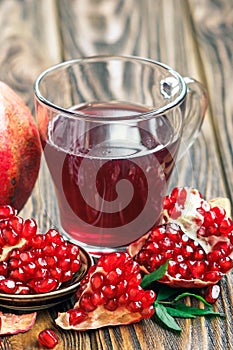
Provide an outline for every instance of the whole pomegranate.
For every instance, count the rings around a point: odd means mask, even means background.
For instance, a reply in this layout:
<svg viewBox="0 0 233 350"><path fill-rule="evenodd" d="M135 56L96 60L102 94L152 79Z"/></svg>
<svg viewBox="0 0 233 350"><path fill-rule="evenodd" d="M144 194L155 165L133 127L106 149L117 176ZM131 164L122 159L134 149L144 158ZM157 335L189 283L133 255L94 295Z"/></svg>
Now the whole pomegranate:
<svg viewBox="0 0 233 350"><path fill-rule="evenodd" d="M1 188L0 195L0 205L5 204L9 204L19 210L23 207L30 195L37 178L40 164L41 154L41 148L38 131L32 115L30 111L22 99L8 86L4 83L0 82L0 164L0 184Z"/></svg>
<svg viewBox="0 0 233 350"><path fill-rule="evenodd" d="M160 225L156 226L147 234L133 243L128 247L128 251L140 265L145 273L150 273L169 260L168 271L160 281L173 287L179 287L190 288L195 287L199 288L210 285L216 284L233 266L233 223L230 217L230 205L228 200L223 198L207 201L201 195L198 190L187 187L181 188L173 188L171 194L165 197L163 203L164 208Z"/></svg>

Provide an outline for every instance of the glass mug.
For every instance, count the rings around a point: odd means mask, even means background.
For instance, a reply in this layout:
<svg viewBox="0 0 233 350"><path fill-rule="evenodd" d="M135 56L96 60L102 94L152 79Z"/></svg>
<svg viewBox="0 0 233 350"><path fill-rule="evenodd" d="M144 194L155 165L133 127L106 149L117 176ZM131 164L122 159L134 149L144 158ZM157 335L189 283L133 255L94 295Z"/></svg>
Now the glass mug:
<svg viewBox="0 0 233 350"><path fill-rule="evenodd" d="M158 220L162 210L162 198L166 194L168 183L177 160L194 141L200 130L207 105L206 91L200 83L190 78L183 78L175 71L162 63L138 57L126 56L96 56L67 61L47 69L38 76L35 83L35 104L37 121L45 158L55 189L59 211L59 223L52 217L52 222L71 240L79 244L93 254L120 250L144 234L154 226Z"/></svg>

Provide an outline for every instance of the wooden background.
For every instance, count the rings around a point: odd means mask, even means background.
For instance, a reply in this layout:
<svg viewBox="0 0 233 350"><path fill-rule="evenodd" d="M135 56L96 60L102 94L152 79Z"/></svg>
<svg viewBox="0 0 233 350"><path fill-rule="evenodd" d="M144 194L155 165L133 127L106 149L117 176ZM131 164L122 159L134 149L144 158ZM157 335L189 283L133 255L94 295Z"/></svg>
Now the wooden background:
<svg viewBox="0 0 233 350"><path fill-rule="evenodd" d="M0 80L4 81L19 93L34 113L33 98L33 84L36 77L44 68L67 59L103 53L140 55L162 61L179 71L182 75L196 78L206 85L209 97L209 107L201 133L195 144L182 159L177 166L171 185L189 185L198 188L207 199L221 195L233 199L233 82L233 0L66 0L17 0L0 0ZM168 350L208 350L233 349L233 324L232 320L233 306L233 279L231 273L221 281L221 296L214 309L225 313L226 319L221 318L186 320L178 320L183 330L180 336L172 333L147 320L131 326L110 328L82 333L69 331L63 332L55 327L53 321L57 314L57 309L40 312L35 326L27 333L2 338L0 349L22 349L26 350L39 349L36 338L39 331L47 327L55 329L61 339L56 349L145 350L149 349ZM33 193L21 214L25 217L33 216L43 230L51 224L44 208L45 201L53 208L53 199L42 162L41 174ZM67 309L70 305L69 301L64 305L58 306L60 311Z"/></svg>

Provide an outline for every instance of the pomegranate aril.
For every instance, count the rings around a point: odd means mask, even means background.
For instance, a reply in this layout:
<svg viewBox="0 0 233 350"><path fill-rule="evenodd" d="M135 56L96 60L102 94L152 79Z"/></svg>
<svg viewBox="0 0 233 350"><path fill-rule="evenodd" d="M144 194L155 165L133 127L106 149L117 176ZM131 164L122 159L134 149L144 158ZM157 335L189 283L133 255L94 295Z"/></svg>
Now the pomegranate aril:
<svg viewBox="0 0 233 350"><path fill-rule="evenodd" d="M36 264L34 262L30 262L24 265L23 266L22 268L24 272L29 279L35 276L36 268Z"/></svg>
<svg viewBox="0 0 233 350"><path fill-rule="evenodd" d="M128 302L130 303L126 306L129 311L132 312L141 312L142 308L142 303L139 301L130 301L132 302Z"/></svg>
<svg viewBox="0 0 233 350"><path fill-rule="evenodd" d="M56 266L57 267L51 268L50 269L50 273L51 277L55 278L56 280L61 281L63 273L63 272L61 268Z"/></svg>
<svg viewBox="0 0 233 350"><path fill-rule="evenodd" d="M5 261L1 262L0 263L0 275L6 277L7 277L9 266L8 268L8 263Z"/></svg>
<svg viewBox="0 0 233 350"><path fill-rule="evenodd" d="M42 331L41 331L38 336L38 340L40 344L41 345L46 347L50 349L53 349L58 343L58 339L54 331L49 329L47 329Z"/></svg>
<svg viewBox="0 0 233 350"><path fill-rule="evenodd" d="M115 297L117 288L115 285L105 285L104 287L103 285L102 292L104 294L105 298L109 299L113 299L111 298Z"/></svg>
<svg viewBox="0 0 233 350"><path fill-rule="evenodd" d="M89 312L95 310L96 308L96 306L91 303L92 295L93 294L86 292L88 293L83 294L80 299L80 306L85 312Z"/></svg>
<svg viewBox="0 0 233 350"><path fill-rule="evenodd" d="M118 268L117 268L113 270L108 273L106 277L107 282L111 284L117 284L121 279L123 275L123 273L122 269Z"/></svg>
<svg viewBox="0 0 233 350"><path fill-rule="evenodd" d="M73 274L71 270L66 270L65 272L64 270L61 278L61 282L63 283L68 281L72 278Z"/></svg>
<svg viewBox="0 0 233 350"><path fill-rule="evenodd" d="M129 299L128 293L124 293L120 295L118 299L118 302L119 306L122 306L127 304Z"/></svg>
<svg viewBox="0 0 233 350"><path fill-rule="evenodd" d="M94 291L97 290L98 290L103 286L105 282L105 278L104 274L100 272L97 272L93 274L90 281L91 286Z"/></svg>
<svg viewBox="0 0 233 350"><path fill-rule="evenodd" d="M212 210L215 213L216 217L216 223L219 224L220 224L222 220L226 214L226 212L223 208L216 206L217 207L213 207Z"/></svg>
<svg viewBox="0 0 233 350"><path fill-rule="evenodd" d="M229 218L224 218L221 222L219 226L219 230L221 234L226 235L230 233L233 229L233 223L231 219Z"/></svg>
<svg viewBox="0 0 233 350"><path fill-rule="evenodd" d="M233 268L233 260L228 256L224 257L219 260L219 265L222 273L226 273L231 269Z"/></svg>
<svg viewBox="0 0 233 350"><path fill-rule="evenodd" d="M108 301L104 304L104 308L110 311L115 311L117 309L118 305L117 301L114 297L114 299L112 299L106 300Z"/></svg>
<svg viewBox="0 0 233 350"><path fill-rule="evenodd" d="M207 288L205 292L205 299L208 303L212 304L216 302L218 298L220 293L220 289L219 285L215 285L211 286L207 287Z"/></svg>
<svg viewBox="0 0 233 350"><path fill-rule="evenodd" d="M205 256L205 253L203 249L201 248L200 248L195 251L194 252L193 256L194 260L203 260Z"/></svg>
<svg viewBox="0 0 233 350"><path fill-rule="evenodd" d="M59 283L56 279L50 278L44 278L40 280L36 280L33 286L34 291L37 293L46 293L51 291L57 289ZM30 287L30 282L29 285Z"/></svg>
<svg viewBox="0 0 233 350"><path fill-rule="evenodd" d="M204 279L207 281L216 282L224 275L219 271L207 271L204 276Z"/></svg>
<svg viewBox="0 0 233 350"><path fill-rule="evenodd" d="M14 216L10 218L8 222L8 226L12 229L18 234L21 234L23 227L24 220L20 217L18 216Z"/></svg>
<svg viewBox="0 0 233 350"><path fill-rule="evenodd" d="M210 210L210 211L205 214L204 219L204 223L205 227L207 227L213 225L214 221L215 223L216 217L216 216L215 212L214 212Z"/></svg>
<svg viewBox="0 0 233 350"><path fill-rule="evenodd" d="M64 239L57 230L53 229L51 229L45 234L46 238L46 242L49 243L55 243L56 245L60 245L64 243L65 241Z"/></svg>
<svg viewBox="0 0 233 350"><path fill-rule="evenodd" d="M207 267L207 265L205 261L193 261L195 262L190 262L189 267L190 265L190 269L192 272L192 274L193 278L202 279L206 271Z"/></svg>
<svg viewBox="0 0 233 350"><path fill-rule="evenodd" d="M73 273L71 274L73 274L79 270L81 266L81 264L80 260L75 259L73 260L72 260L69 267L71 272Z"/></svg>
<svg viewBox="0 0 233 350"><path fill-rule="evenodd" d="M14 294L17 288L16 284L14 280L9 278L4 279L0 280L0 291L5 293Z"/></svg>
<svg viewBox="0 0 233 350"><path fill-rule="evenodd" d="M5 219L9 219L11 217L16 215L17 213L17 211L9 205L4 205L0 206L0 220Z"/></svg>
<svg viewBox="0 0 233 350"><path fill-rule="evenodd" d="M35 235L37 231L37 225L34 219L26 219L24 222L24 223L21 235L24 238L28 239L32 239Z"/></svg>
<svg viewBox="0 0 233 350"><path fill-rule="evenodd" d="M152 290L146 290L145 292L144 290L143 297L142 295L141 300L143 308L149 307L155 300L156 299L156 295L154 291Z"/></svg>
<svg viewBox="0 0 233 350"><path fill-rule="evenodd" d="M97 293L97 291L91 295L91 303L95 306L99 306L104 304L106 300L106 299L103 294L102 292L98 291Z"/></svg>
<svg viewBox="0 0 233 350"><path fill-rule="evenodd" d="M15 245L19 242L20 236L13 230L9 228L6 228L2 230L3 236L6 243L7 244L10 246L14 246Z"/></svg>
<svg viewBox="0 0 233 350"><path fill-rule="evenodd" d="M87 319L88 315L85 311L80 308L75 308L67 311L69 316L69 324L74 326L82 322Z"/></svg>
<svg viewBox="0 0 233 350"><path fill-rule="evenodd" d="M141 301L142 298L144 293L143 294L143 289L139 286L134 287L128 288L128 292L129 300L132 301Z"/></svg>
<svg viewBox="0 0 233 350"><path fill-rule="evenodd" d="M34 248L44 248L46 242L45 241L45 235L43 234L37 234L33 237L32 238L31 243Z"/></svg>
<svg viewBox="0 0 233 350"><path fill-rule="evenodd" d="M27 277L24 271L20 266L19 268L12 270L9 275L10 278L15 280L16 281L26 281L27 279Z"/></svg>
<svg viewBox="0 0 233 350"><path fill-rule="evenodd" d="M142 309L141 311L141 315L142 315L144 319L148 319L152 317L154 315L155 311L154 307L152 306L154 305L151 305L147 307Z"/></svg>

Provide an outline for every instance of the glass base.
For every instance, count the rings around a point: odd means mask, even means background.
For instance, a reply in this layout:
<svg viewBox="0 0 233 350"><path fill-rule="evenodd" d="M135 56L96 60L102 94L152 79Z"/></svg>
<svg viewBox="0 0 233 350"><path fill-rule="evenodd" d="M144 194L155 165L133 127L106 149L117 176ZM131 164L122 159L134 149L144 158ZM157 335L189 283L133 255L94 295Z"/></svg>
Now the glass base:
<svg viewBox="0 0 233 350"><path fill-rule="evenodd" d="M93 257L98 258L102 256L104 254L115 252L125 252L127 247L128 246L110 247L101 247L89 245L75 239L71 237L68 233L63 230L62 229L61 233L64 237L72 243L82 247L84 249Z"/></svg>

